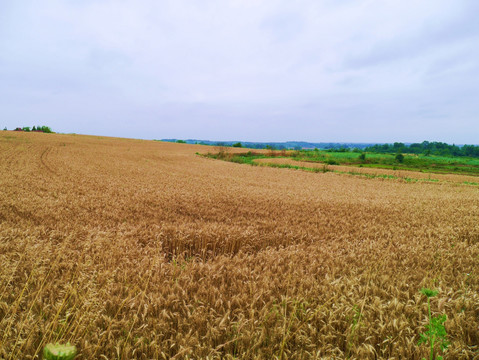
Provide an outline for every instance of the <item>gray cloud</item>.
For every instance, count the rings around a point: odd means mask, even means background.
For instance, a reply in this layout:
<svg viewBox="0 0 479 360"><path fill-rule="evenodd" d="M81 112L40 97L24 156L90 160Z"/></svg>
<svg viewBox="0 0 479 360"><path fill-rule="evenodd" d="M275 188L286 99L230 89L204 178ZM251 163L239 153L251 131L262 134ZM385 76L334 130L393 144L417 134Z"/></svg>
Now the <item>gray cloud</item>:
<svg viewBox="0 0 479 360"><path fill-rule="evenodd" d="M478 23L475 18L479 4L473 0L375 1L232 1L210 0L202 2L186 1L63 1L55 0L14 2L10 0L0 2L0 127L45 123L60 131L146 138L193 138L258 140L365 141L421 141L425 139L461 143L477 142L479 131L477 96L479 88L475 80L479 76Z"/></svg>
<svg viewBox="0 0 479 360"><path fill-rule="evenodd" d="M384 63L401 61L405 59L413 59L419 57L427 57L438 48L447 48L459 42L466 42L470 47L479 41L479 22L475 21L471 12L475 7L479 11L479 6L466 6L461 13L440 23L433 21L429 21L420 25L417 32L411 33L407 31L397 34L394 38L380 41L374 44L370 51L355 57L347 58L345 62L347 67L358 68L379 65Z"/></svg>

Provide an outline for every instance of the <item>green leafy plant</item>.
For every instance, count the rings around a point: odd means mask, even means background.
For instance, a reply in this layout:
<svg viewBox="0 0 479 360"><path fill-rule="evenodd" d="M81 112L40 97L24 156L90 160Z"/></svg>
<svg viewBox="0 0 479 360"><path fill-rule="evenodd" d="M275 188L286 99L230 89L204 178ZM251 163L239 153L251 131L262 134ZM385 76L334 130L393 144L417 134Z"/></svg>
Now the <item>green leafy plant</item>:
<svg viewBox="0 0 479 360"><path fill-rule="evenodd" d="M351 350L354 343L357 339L357 334L356 330L360 327L360 323L362 318L362 310L359 306L355 305L353 307L353 313L354 313L351 319L351 329L350 333L348 337L347 345L346 358L350 357Z"/></svg>
<svg viewBox="0 0 479 360"><path fill-rule="evenodd" d="M51 360L72 360L76 356L77 350L75 346L68 344L70 343L64 344L57 344L59 343L54 344L48 343L43 350L43 355L44 359Z"/></svg>
<svg viewBox="0 0 479 360"><path fill-rule="evenodd" d="M430 298L436 296L438 293L438 291L426 288L422 288L420 292L427 297L428 311L428 317L429 321L426 327L427 331L421 334L420 335L420 339L417 345L425 344L429 345L430 349L430 354L429 359L432 360L434 359L434 348L436 344L439 344L441 351L445 351L450 343L447 340L447 333L444 324L447 318L445 314L432 317L431 313ZM439 356L435 359L442 360L443 356Z"/></svg>

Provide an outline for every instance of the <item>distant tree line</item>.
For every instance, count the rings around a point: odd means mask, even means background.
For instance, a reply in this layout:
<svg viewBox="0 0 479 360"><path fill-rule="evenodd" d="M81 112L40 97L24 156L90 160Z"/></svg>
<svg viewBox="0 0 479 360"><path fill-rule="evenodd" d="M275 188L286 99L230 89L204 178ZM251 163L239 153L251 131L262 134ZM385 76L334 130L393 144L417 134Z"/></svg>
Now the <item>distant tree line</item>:
<svg viewBox="0 0 479 360"><path fill-rule="evenodd" d="M240 142L208 142L200 141L195 144L204 145L214 146L221 147L232 147L241 148L245 147L253 149L258 149L279 150L284 150L289 148L284 145L276 143L254 143L248 142L244 143ZM300 149L302 147L294 147Z"/></svg>
<svg viewBox="0 0 479 360"><path fill-rule="evenodd" d="M18 127L13 130L15 131L34 132L40 132L49 133L53 133L53 132L50 127L46 126L34 126L31 128L27 126L28 127ZM7 130L6 126L3 130Z"/></svg>
<svg viewBox="0 0 479 360"><path fill-rule="evenodd" d="M337 149L342 149L342 151L348 151L351 149L355 148L359 151L368 146L374 145L374 143L314 143L299 141L275 142L241 142L236 140L234 141L218 141L187 139L188 140L171 139L161 139L160 141L194 144L213 146L234 147L241 147L254 149L285 150L289 149L296 150L308 149L311 150L315 148L322 149L331 149L334 151Z"/></svg>
<svg viewBox="0 0 479 360"><path fill-rule="evenodd" d="M392 144L340 143L315 143L299 142L269 143L239 142L233 141L219 142L204 140L188 140L164 139L161 141L167 141L181 143L185 143L205 145L221 147L244 147L254 149L283 150L288 149L308 151L312 150L317 151L321 149L330 152L355 152L359 153L366 152L398 154L406 153L415 154L447 156L479 157L479 146L471 145L464 145L460 146L447 144L442 142L434 142L424 141L420 143L405 144L400 142L396 142ZM402 157L398 157L399 162Z"/></svg>
<svg viewBox="0 0 479 360"><path fill-rule="evenodd" d="M407 145L403 143L397 142L390 144L379 144L365 148L364 150L368 152L383 153L401 153L422 154L427 156L431 155L446 156L456 156L479 157L479 146L469 145L458 146L453 144L451 145L441 142L434 142L424 141L421 143L415 143Z"/></svg>

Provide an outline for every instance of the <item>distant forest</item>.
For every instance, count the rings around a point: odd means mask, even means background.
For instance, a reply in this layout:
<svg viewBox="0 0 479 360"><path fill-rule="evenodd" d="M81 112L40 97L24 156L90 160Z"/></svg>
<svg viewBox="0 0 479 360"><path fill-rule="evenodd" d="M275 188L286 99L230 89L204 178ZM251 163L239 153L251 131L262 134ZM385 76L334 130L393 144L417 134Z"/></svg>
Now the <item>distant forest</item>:
<svg viewBox="0 0 479 360"><path fill-rule="evenodd" d="M315 143L296 141L263 143L259 142L245 142L229 141L221 142L206 140L189 140L163 139L160 141L218 146L224 146L243 147L257 149L284 150L282 149L309 150L318 149L336 152L349 152L347 151L362 152L387 153L394 154L404 153L425 155L471 157L479 157L479 146L471 145L451 145L441 142L434 142L424 141L421 143L406 143L396 142L392 144L356 143Z"/></svg>
<svg viewBox="0 0 479 360"><path fill-rule="evenodd" d="M421 143L413 143L407 145L403 143L396 142L393 144L377 144L373 146L366 147L364 150L367 152L384 153L404 153L429 155L448 156L452 156L479 157L479 146L469 145L458 146L453 144L451 145L441 142L434 142L424 141Z"/></svg>
<svg viewBox="0 0 479 360"><path fill-rule="evenodd" d="M31 128L27 126L28 127L18 127L13 130L15 131L34 132L40 132L49 133L53 133L53 132L50 127L46 126L34 126ZM6 127L2 130L6 131L7 129Z"/></svg>
<svg viewBox="0 0 479 360"><path fill-rule="evenodd" d="M186 140L170 139L163 139L160 141L183 143L216 146L243 147L254 149L268 149L277 150L290 149L294 150L321 149L362 149L375 144L373 143L337 143L331 142L327 143L325 142L316 143L300 141L274 142L250 142L228 141L218 141L204 140L190 139Z"/></svg>

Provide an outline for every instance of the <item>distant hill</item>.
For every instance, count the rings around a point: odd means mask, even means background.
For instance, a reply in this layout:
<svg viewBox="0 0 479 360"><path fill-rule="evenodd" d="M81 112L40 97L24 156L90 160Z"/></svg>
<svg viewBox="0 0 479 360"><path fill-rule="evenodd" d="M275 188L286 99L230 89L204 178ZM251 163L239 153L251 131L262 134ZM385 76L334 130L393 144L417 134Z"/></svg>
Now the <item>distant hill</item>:
<svg viewBox="0 0 479 360"><path fill-rule="evenodd" d="M190 144L198 144L214 146L232 146L240 142L242 146L247 148L262 149L269 147L272 147L276 149L315 149L313 148L324 149L354 148L361 149L378 144L376 143L346 143L324 142L314 143L310 142L298 141L276 142L260 142L226 141L216 141L192 139L185 140L173 139L161 139L161 141L170 142L176 142L181 141Z"/></svg>

